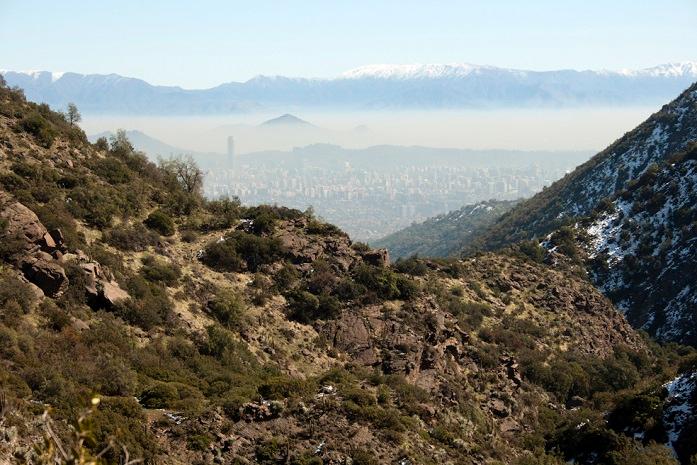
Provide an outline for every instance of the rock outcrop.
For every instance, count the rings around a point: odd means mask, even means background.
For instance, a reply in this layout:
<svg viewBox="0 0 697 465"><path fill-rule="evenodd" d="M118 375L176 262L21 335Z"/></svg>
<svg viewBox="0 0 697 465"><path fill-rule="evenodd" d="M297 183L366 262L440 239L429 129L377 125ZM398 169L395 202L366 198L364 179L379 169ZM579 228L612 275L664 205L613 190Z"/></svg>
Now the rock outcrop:
<svg viewBox="0 0 697 465"><path fill-rule="evenodd" d="M6 259L14 263L28 281L40 288L46 296L58 297L68 288L69 282L64 265L70 261L77 261L85 276L85 288L90 304L95 307L111 307L129 297L128 293L121 289L111 273L97 262L92 260L79 250L74 253L68 253L61 229L48 231L34 212L5 192L0 191L0 219L4 220L4 227L0 232L0 240L9 245Z"/></svg>
<svg viewBox="0 0 697 465"><path fill-rule="evenodd" d="M56 257L65 250L60 231L55 232L58 242L46 229L34 212L5 192L0 191L0 218L4 223L4 227L0 234L0 239L7 245L6 258L15 264L22 272L27 280L39 287L45 294L54 297L61 295L68 288L68 279L64 269Z"/></svg>

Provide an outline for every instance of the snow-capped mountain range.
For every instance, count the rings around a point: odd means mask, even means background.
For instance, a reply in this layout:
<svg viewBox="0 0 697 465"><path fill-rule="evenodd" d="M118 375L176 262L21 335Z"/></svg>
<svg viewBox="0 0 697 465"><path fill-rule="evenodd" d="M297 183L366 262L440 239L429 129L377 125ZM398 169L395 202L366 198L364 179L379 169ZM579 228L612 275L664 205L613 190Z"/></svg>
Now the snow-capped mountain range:
<svg viewBox="0 0 697 465"><path fill-rule="evenodd" d="M556 70L552 71L531 71L468 64L372 65L351 70L331 79L295 78L280 76L258 76L245 82L230 82L208 89L184 89L180 87L151 85L143 80L116 75L82 74L66 72L0 70L9 85L22 87L29 99L60 107L73 101L85 112L136 114L216 114L286 107L324 107L358 109L475 108L564 107L590 105L649 105L665 101L697 80L697 62L685 62L657 66L641 70L597 71Z"/></svg>

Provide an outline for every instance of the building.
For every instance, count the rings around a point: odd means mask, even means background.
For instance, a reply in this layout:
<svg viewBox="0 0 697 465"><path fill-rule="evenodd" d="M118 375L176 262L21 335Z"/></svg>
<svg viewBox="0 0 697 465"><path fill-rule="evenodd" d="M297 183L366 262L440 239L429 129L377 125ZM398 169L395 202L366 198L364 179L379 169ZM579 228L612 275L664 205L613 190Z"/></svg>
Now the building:
<svg viewBox="0 0 697 465"><path fill-rule="evenodd" d="M227 141L227 161L230 169L234 167L235 152L234 151L234 140L233 136L228 136Z"/></svg>

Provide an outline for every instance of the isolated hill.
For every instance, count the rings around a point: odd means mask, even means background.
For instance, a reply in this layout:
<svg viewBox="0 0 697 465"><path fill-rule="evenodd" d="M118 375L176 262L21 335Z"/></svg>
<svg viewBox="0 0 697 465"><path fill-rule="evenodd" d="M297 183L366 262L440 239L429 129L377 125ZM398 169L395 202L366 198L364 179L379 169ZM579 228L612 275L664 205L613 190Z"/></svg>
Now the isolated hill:
<svg viewBox="0 0 697 465"><path fill-rule="evenodd" d="M85 112L96 113L159 114L221 114L284 106L347 108L351 109L430 108L560 107L598 105L632 105L655 104L665 101L697 79L697 64L689 62L663 65L636 71L582 71L564 70L539 72L463 64L459 65L385 65L369 66L350 71L334 79L317 79L259 76L244 82L230 82L210 89L188 90L177 87L152 85L142 80L114 75L85 75L73 73L1 71L8 83L23 88L29 99L62 107L73 101Z"/></svg>
<svg viewBox="0 0 697 465"><path fill-rule="evenodd" d="M291 114L284 114L280 116L266 121L259 125L263 127L282 126L293 126L310 127L315 126L310 123Z"/></svg>
<svg viewBox="0 0 697 465"><path fill-rule="evenodd" d="M394 259L417 255L423 257L446 257L458 252L473 234L477 231L488 226L517 203L517 201L503 201L491 200L465 206L457 210L428 219L421 223L415 224L375 241L371 245L375 247L386 248Z"/></svg>
<svg viewBox="0 0 697 465"><path fill-rule="evenodd" d="M534 261L513 250L461 260L406 260L390 266L386 252L355 244L338 229L299 211L269 206L246 208L232 201L204 201L197 192L194 166L154 166L123 137L109 145L88 143L84 134L46 106L27 102L21 94L0 86L0 387L0 462L75 464L72 455L101 464L123 462L126 451L147 463L294 464L339 463L464 464L495 463L675 463L669 445L686 465L695 452L694 418L684 414L693 408L691 372L696 352L686 347L660 347L632 329L621 314L584 278Z"/></svg>
<svg viewBox="0 0 697 465"><path fill-rule="evenodd" d="M138 130L127 130L126 134L129 140L137 150L145 152L153 157L160 156L166 157L173 155L195 153L191 151L170 145L143 132ZM116 134L111 131L105 131L103 132L94 134L88 136L88 140L93 143L102 137L109 139Z"/></svg>
<svg viewBox="0 0 697 465"><path fill-rule="evenodd" d="M660 163L686 148L691 141L697 139L697 84L693 84L677 98L604 150L546 189L512 209L488 228L472 238L472 243L465 247L465 251L480 248L491 250L522 240L545 236L563 224L590 214L603 199L610 197L626 188L655 163Z"/></svg>

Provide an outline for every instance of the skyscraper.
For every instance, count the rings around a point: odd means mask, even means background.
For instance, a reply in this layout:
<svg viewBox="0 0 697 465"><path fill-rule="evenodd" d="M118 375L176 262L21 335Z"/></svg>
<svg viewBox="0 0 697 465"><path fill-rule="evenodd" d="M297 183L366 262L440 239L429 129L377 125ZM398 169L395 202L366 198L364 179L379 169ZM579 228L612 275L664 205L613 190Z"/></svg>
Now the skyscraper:
<svg viewBox="0 0 697 465"><path fill-rule="evenodd" d="M230 168L233 168L234 164L234 140L233 136L228 136L227 141L227 152L228 164Z"/></svg>

